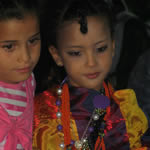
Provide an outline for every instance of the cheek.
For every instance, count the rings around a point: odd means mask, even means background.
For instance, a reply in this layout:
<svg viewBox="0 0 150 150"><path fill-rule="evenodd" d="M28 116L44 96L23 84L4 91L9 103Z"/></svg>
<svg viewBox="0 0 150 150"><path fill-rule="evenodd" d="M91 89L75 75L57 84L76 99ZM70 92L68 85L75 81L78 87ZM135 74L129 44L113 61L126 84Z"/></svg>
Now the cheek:
<svg viewBox="0 0 150 150"><path fill-rule="evenodd" d="M2 71L6 69L6 65L3 65L0 61L0 72L4 72Z"/></svg>
<svg viewBox="0 0 150 150"><path fill-rule="evenodd" d="M75 72L76 68L72 63L64 63L64 67L67 73L70 73Z"/></svg>
<svg viewBox="0 0 150 150"><path fill-rule="evenodd" d="M110 54L106 54L106 55L101 57L100 60L101 67L103 67L105 69L110 69L110 68L112 64L112 53L108 53Z"/></svg>
<svg viewBox="0 0 150 150"><path fill-rule="evenodd" d="M67 74L72 75L77 74L80 70L80 65L78 65L79 63L72 61L64 61L64 67L67 73Z"/></svg>
<svg viewBox="0 0 150 150"><path fill-rule="evenodd" d="M106 66L108 70L109 71L112 65L112 55L109 55L111 56L107 59Z"/></svg>
<svg viewBox="0 0 150 150"><path fill-rule="evenodd" d="M34 61L38 61L40 56L40 46L36 48L32 51L31 56Z"/></svg>

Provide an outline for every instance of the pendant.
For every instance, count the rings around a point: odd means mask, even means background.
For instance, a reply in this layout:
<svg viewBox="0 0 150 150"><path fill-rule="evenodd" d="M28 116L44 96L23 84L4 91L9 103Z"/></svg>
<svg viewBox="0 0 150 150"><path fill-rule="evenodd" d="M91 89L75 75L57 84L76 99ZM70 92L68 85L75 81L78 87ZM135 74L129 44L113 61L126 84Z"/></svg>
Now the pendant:
<svg viewBox="0 0 150 150"><path fill-rule="evenodd" d="M82 143L79 139L78 141L76 141L74 145L75 145L76 149L81 149L82 147Z"/></svg>

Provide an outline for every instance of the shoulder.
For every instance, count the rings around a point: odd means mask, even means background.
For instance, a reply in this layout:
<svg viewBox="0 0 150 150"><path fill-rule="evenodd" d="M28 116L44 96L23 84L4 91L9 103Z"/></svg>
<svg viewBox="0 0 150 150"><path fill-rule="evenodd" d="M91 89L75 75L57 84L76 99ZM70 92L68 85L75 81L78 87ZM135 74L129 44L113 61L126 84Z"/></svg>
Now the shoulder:
<svg viewBox="0 0 150 150"><path fill-rule="evenodd" d="M56 118L56 113L58 110L57 111L56 101L57 97L56 95L56 91L55 93L56 89L54 87L53 89L49 89L35 96L34 101L34 126L33 124L34 128L35 128L39 126L43 126L45 123L43 122L53 119L51 118Z"/></svg>
<svg viewBox="0 0 150 150"><path fill-rule="evenodd" d="M35 98L33 99L35 99L35 103L37 103L38 101L38 103L43 101L44 103L45 100L49 100L53 101L54 98L55 100L57 96L56 92L57 88L55 87L48 89L44 91L43 92L36 95L35 94Z"/></svg>
<svg viewBox="0 0 150 150"><path fill-rule="evenodd" d="M48 89L43 92L36 95L34 99L34 107L35 107L34 111L37 112L42 112L41 109L44 108L53 110L56 104L55 104L57 97L56 90L57 92L57 88L55 85L55 87Z"/></svg>
<svg viewBox="0 0 150 150"><path fill-rule="evenodd" d="M34 74L32 72L31 74L27 80L27 81L31 81L30 82L34 80L35 80Z"/></svg>
<svg viewBox="0 0 150 150"><path fill-rule="evenodd" d="M31 73L31 74L27 80L26 81L29 86L33 89L35 90L36 84L35 78L33 73Z"/></svg>
<svg viewBox="0 0 150 150"><path fill-rule="evenodd" d="M113 97L115 100L119 105L121 109L121 111L125 113L125 112L129 112L130 110L130 114L138 115L138 116L143 118L144 120L145 116L144 113L140 107L139 106L137 100L136 95L134 91L135 90L129 89L122 89L124 90L119 90L114 92L113 95Z"/></svg>
<svg viewBox="0 0 150 150"><path fill-rule="evenodd" d="M123 102L127 102L131 104L132 103L137 103L136 97L135 93L133 89L125 89L121 90L118 90L113 93L113 98L114 96L117 100L117 102L121 104Z"/></svg>
<svg viewBox="0 0 150 150"><path fill-rule="evenodd" d="M118 103L122 114L125 120L126 124L127 131L129 136L129 139L131 147L135 147L133 146L139 147L140 145L140 140L141 136L145 133L148 128L148 121L144 113L140 107L139 106L137 100L136 95L134 91L135 90L130 89L126 89L124 90L119 90L115 92L114 91L113 97L117 103Z"/></svg>

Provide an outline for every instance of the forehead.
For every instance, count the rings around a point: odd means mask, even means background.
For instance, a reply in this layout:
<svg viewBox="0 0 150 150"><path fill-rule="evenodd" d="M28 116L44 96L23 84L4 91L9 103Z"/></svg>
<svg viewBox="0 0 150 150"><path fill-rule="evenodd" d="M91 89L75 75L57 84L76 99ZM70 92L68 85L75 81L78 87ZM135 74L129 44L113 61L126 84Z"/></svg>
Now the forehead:
<svg viewBox="0 0 150 150"><path fill-rule="evenodd" d="M87 22L88 32L85 34L83 34L80 30L80 25L77 21L69 22L64 23L64 24L60 29L58 33L58 46L63 45L68 43L69 44L91 44L100 40L103 40L107 38L111 38L109 26L107 22L104 18L100 17L87 17Z"/></svg>
<svg viewBox="0 0 150 150"><path fill-rule="evenodd" d="M0 41L5 40L12 40L16 38L22 38L22 36L29 36L33 34L39 30L39 26L37 17L35 16L26 16L25 18L18 20L20 19L10 19L2 21L0 21Z"/></svg>

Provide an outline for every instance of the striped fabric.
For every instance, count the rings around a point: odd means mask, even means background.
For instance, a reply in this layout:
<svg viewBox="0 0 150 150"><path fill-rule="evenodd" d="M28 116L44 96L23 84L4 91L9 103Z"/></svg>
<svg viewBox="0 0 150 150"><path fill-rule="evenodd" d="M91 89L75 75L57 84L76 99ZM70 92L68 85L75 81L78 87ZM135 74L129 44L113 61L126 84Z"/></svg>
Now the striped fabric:
<svg viewBox="0 0 150 150"><path fill-rule="evenodd" d="M21 115L25 111L27 104L27 97L26 90L27 92L25 81L17 84L9 84L1 82L0 83L0 104L11 117L13 119L15 119ZM33 74L31 78L30 76L30 81L32 86L31 89L35 89L35 84ZM4 141L0 143L0 150L2 150L4 149L4 145L6 141L7 137L8 136L6 136ZM23 150L21 144L17 144L17 150Z"/></svg>

